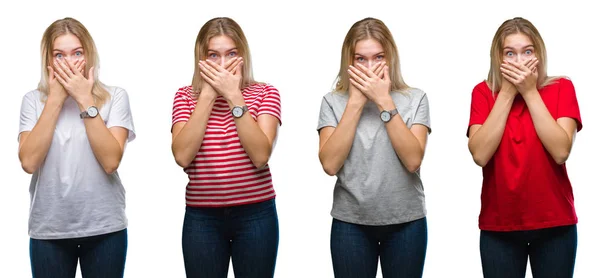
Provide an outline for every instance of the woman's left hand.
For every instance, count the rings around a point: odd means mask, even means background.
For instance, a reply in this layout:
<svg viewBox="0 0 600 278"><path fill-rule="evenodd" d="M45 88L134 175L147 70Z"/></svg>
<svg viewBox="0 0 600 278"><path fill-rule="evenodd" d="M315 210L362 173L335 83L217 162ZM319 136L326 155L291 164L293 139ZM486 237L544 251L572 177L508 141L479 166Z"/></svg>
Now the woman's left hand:
<svg viewBox="0 0 600 278"><path fill-rule="evenodd" d="M83 69L85 69L85 61L77 62L71 63L73 62L62 60L53 62L55 70L54 72L57 79L63 86L69 95L79 104L88 103L92 100L93 101L92 89L94 84L94 67L89 68L88 77L87 79L83 74Z"/></svg>
<svg viewBox="0 0 600 278"><path fill-rule="evenodd" d="M359 67L350 66L349 68L350 82L355 86L372 101L379 105L386 101L390 96L391 82L389 76L389 67L383 62L378 65L372 70L360 64L356 65ZM381 66L383 69L383 78L376 73L380 71Z"/></svg>
<svg viewBox="0 0 600 278"><path fill-rule="evenodd" d="M243 61L241 57L237 57L233 64L237 64L234 71L230 71L218 64L210 60L200 61L201 77L215 89L219 95L223 96L226 100L231 102L232 100L241 96L241 90L240 86L242 79L242 71Z"/></svg>
<svg viewBox="0 0 600 278"><path fill-rule="evenodd" d="M527 94L537 90L537 85L538 73L537 68L538 62L537 58L533 58L523 63L517 63L510 61L504 61L501 66L501 70L502 76L510 82L514 84L520 94Z"/></svg>

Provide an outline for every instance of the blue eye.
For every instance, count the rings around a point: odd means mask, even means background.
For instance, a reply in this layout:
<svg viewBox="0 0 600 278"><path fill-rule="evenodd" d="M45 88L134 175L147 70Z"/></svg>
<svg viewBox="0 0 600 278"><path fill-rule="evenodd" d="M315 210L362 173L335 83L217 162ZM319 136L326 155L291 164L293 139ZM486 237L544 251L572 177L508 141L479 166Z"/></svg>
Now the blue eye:
<svg viewBox="0 0 600 278"><path fill-rule="evenodd" d="M231 52L230 51L229 56L233 57L237 56L237 53L235 52Z"/></svg>
<svg viewBox="0 0 600 278"><path fill-rule="evenodd" d="M511 51L510 51L505 54L508 56L513 56L513 52Z"/></svg>
<svg viewBox="0 0 600 278"><path fill-rule="evenodd" d="M209 56L211 58L215 58L218 56L214 53L210 53Z"/></svg>
<svg viewBox="0 0 600 278"><path fill-rule="evenodd" d="M379 60L383 60L384 58L384 56L382 55L378 55L376 58Z"/></svg>
<svg viewBox="0 0 600 278"><path fill-rule="evenodd" d="M527 50L524 52L528 55L532 54L534 52L531 50Z"/></svg>
<svg viewBox="0 0 600 278"><path fill-rule="evenodd" d="M359 57L358 56L357 61L362 62L364 61L364 58L363 57Z"/></svg>
<svg viewBox="0 0 600 278"><path fill-rule="evenodd" d="M57 53L56 55L55 53L55 57L59 59L62 59L63 57L64 56L60 53Z"/></svg>
<svg viewBox="0 0 600 278"><path fill-rule="evenodd" d="M80 51L78 51L74 53L76 54L74 55L78 56L82 56L84 54Z"/></svg>

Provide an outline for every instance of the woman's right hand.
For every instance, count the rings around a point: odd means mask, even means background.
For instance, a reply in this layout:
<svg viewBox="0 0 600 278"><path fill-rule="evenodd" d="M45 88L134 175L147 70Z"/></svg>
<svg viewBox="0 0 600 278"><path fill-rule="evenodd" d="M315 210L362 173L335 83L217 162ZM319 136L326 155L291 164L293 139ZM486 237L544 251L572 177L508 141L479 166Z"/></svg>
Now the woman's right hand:
<svg viewBox="0 0 600 278"><path fill-rule="evenodd" d="M513 83L509 81L504 77L502 77L502 81L500 90L499 94L504 94L511 97L514 97L519 93L517 88ZM537 60L530 59L526 60L523 64L531 70L533 71L536 70L537 63L534 62ZM508 62L504 61L503 60L503 64L508 64Z"/></svg>
<svg viewBox="0 0 600 278"><path fill-rule="evenodd" d="M201 88L201 91L198 97L206 97L212 100L217 98L218 94L216 91L209 83L204 80L203 80ZM224 66L228 71L233 73L240 61L239 59L230 59L229 61L225 62L225 66ZM200 66L200 61L198 64L199 68Z"/></svg>
<svg viewBox="0 0 600 278"><path fill-rule="evenodd" d="M49 66L47 67L48 71L48 84L49 90L48 95L48 99L57 100L61 105L65 101L68 96L67 92L57 79L55 75L55 71L53 67ZM84 64L82 60L77 60L74 64L78 70L82 73L84 72Z"/></svg>

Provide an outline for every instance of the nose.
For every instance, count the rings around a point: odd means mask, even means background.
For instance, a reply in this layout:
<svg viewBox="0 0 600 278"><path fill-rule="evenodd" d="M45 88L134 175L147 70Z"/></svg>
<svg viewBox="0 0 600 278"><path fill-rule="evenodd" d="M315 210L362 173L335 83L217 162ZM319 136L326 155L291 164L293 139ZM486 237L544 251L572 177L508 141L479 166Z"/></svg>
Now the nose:
<svg viewBox="0 0 600 278"><path fill-rule="evenodd" d="M221 64L219 65L224 66L226 61L225 60L225 56L222 56L221 59Z"/></svg>
<svg viewBox="0 0 600 278"><path fill-rule="evenodd" d="M368 64L368 68L371 69L372 67L373 62L370 60L369 59L367 66Z"/></svg>

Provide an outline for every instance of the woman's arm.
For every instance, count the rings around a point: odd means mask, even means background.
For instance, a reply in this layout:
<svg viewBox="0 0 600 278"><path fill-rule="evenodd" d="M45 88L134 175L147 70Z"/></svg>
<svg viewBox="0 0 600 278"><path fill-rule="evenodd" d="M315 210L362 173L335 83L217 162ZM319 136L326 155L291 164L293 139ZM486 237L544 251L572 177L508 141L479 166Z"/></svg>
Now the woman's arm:
<svg viewBox="0 0 600 278"><path fill-rule="evenodd" d="M536 69L531 69L521 64L510 62L503 66L503 73L509 81L515 84L524 99L532 118L536 132L546 150L548 151L557 164L562 164L568 159L573 143L573 139L577 130L577 124L575 120L571 118L565 117L555 120L549 112L540 95L537 89L537 85L538 73Z"/></svg>
<svg viewBox="0 0 600 278"><path fill-rule="evenodd" d="M246 112L240 118L234 118L238 135L242 146L255 167L262 168L267 164L273 149L273 144L277 134L279 124L279 120L275 117L267 114L259 115L256 121ZM212 86L218 94L222 95L228 103L231 110L237 106L246 106L240 87L242 76L242 70L243 62L241 57L233 58L235 65L235 70L232 72L225 68L211 61L200 61L201 75L204 80Z"/></svg>
<svg viewBox="0 0 600 278"><path fill-rule="evenodd" d="M52 67L48 67L49 76L48 81L48 96L43 110L39 118L30 131L21 132L19 139L19 157L23 170L30 174L34 173L38 169L45 158L50 147L59 115L63 105L68 95L64 88L55 77L55 72ZM32 124L35 120L35 109L32 105L31 101L24 99L21 111L21 122L26 121L26 124ZM78 61L75 66L81 71L83 65Z"/></svg>
<svg viewBox="0 0 600 278"><path fill-rule="evenodd" d="M122 159L125 143L128 137L129 131L125 128L116 126L109 129L105 124L99 113L96 117L83 119L86 130L87 137L93 152L96 158L107 174L111 174L116 171ZM94 67L90 68L87 79L70 61L59 61L57 65L56 76L58 80L77 103L81 111L85 111L89 106L95 106L92 90L94 83ZM116 105L114 99L112 105ZM85 60L82 65L85 66Z"/></svg>

